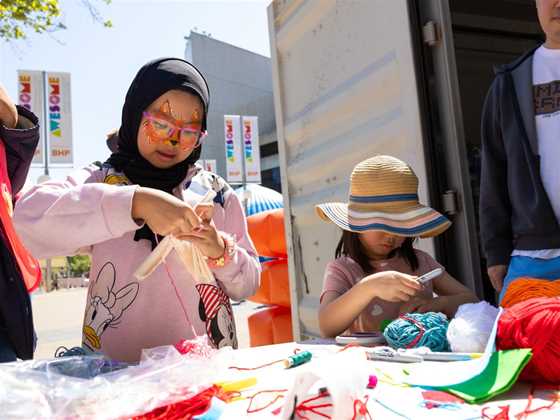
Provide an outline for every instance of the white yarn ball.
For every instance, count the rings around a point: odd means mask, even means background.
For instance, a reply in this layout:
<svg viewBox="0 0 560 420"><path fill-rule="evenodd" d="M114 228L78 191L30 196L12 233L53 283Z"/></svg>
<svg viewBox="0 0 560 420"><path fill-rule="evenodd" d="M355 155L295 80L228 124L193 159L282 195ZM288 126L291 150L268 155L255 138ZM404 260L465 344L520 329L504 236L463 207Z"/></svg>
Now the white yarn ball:
<svg viewBox="0 0 560 420"><path fill-rule="evenodd" d="M484 351L493 326L499 311L497 308L484 301L476 303L463 304L459 307L455 316L449 324L447 332L447 338L453 352L476 353L482 353Z"/></svg>

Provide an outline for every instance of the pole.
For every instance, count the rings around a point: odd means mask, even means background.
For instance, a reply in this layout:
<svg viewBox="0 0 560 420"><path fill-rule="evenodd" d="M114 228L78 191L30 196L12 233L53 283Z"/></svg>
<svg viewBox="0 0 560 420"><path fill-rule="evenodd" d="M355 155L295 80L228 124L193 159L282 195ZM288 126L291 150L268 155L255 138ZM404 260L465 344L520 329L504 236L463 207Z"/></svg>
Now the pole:
<svg viewBox="0 0 560 420"><path fill-rule="evenodd" d="M49 165L48 167L49 158L48 137L49 131L48 127L49 123L48 110L48 87L47 72L42 70L43 86L43 112L44 118L42 131L44 139L44 175L49 176ZM45 282L47 291L52 283L51 275L52 273L52 262L50 258L46 258L46 268L45 272L46 276Z"/></svg>

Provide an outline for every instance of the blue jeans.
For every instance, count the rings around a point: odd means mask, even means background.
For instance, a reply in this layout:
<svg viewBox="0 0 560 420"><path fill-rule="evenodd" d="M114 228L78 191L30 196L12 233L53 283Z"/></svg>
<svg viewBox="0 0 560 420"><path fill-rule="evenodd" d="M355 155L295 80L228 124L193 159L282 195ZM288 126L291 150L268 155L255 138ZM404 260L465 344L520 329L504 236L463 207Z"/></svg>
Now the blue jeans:
<svg viewBox="0 0 560 420"><path fill-rule="evenodd" d="M7 334L4 330L0 329L0 363L11 362L16 361L17 357L10 340Z"/></svg>
<svg viewBox="0 0 560 420"><path fill-rule="evenodd" d="M560 279L560 257L549 259L543 259L524 256L513 256L511 259L506 277L505 276L501 293L500 291L499 301L501 302L510 283L516 279L522 277L530 277L538 279L551 280L555 280Z"/></svg>

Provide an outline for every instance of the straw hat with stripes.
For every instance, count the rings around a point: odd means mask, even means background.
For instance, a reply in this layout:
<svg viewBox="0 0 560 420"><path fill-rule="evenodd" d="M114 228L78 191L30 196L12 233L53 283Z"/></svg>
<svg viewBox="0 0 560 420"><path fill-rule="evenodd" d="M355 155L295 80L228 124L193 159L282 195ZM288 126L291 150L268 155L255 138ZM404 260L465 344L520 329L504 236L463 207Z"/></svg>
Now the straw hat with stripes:
<svg viewBox="0 0 560 420"><path fill-rule="evenodd" d="M377 230L405 237L433 237L445 231L452 223L441 214L429 207L420 204L418 200L418 179L409 165L399 159L389 156L375 156L359 163L353 170L350 180L350 190L348 203L328 203L317 205L316 210L319 216L324 220L333 222L343 229L355 232L361 232L371 230Z"/></svg>

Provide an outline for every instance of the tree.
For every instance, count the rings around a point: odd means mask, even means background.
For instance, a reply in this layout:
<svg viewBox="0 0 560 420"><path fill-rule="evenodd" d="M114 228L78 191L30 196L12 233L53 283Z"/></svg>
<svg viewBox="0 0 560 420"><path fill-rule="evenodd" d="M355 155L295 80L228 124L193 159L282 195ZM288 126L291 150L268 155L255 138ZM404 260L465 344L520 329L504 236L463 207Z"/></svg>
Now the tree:
<svg viewBox="0 0 560 420"><path fill-rule="evenodd" d="M29 30L40 33L66 28L58 19L61 13L59 0L0 0L0 38L8 41L25 38ZM101 2L106 4L110 4L112 0L81 0L83 5L88 9L94 20L101 23L106 27L112 27L112 21L103 19L93 2Z"/></svg>
<svg viewBox="0 0 560 420"><path fill-rule="evenodd" d="M91 266L91 261L89 256L83 255L77 255L68 257L67 258L70 269L71 275L80 276L85 273L89 273Z"/></svg>

